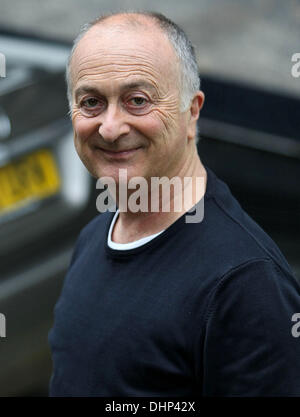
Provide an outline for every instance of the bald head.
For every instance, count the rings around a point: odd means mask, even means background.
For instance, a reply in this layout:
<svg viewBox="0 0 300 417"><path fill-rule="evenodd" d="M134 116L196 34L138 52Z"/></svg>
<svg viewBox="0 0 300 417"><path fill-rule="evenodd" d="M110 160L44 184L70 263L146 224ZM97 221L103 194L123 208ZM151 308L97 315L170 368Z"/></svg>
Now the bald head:
<svg viewBox="0 0 300 417"><path fill-rule="evenodd" d="M108 37L112 34L122 36L127 33L133 33L136 38L139 32L142 33L148 32L150 38L164 37L167 41L173 52L173 58L170 67L177 79L177 83L181 101L181 109L185 110L188 106L195 93L200 89L200 81L198 72L198 68L193 47L184 32L174 23L162 15L148 12L135 12L133 13L121 13L102 16L84 26L75 40L68 62L66 75L70 108L72 107L73 74L72 69L73 57L78 47L82 46L84 40L95 38L96 40L100 36ZM129 50L131 45L128 45ZM87 44L85 41L85 48Z"/></svg>

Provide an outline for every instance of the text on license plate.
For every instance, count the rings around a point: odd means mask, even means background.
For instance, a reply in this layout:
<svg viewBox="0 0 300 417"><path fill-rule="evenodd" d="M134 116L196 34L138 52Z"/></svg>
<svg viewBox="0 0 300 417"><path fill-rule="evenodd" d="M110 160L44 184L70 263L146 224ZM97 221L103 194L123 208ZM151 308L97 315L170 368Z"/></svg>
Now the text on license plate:
<svg viewBox="0 0 300 417"><path fill-rule="evenodd" d="M6 211L10 211L36 200L44 198L56 193L60 187L60 179L57 167L51 151L43 149L23 157L7 165L0 168L0 213Z"/></svg>

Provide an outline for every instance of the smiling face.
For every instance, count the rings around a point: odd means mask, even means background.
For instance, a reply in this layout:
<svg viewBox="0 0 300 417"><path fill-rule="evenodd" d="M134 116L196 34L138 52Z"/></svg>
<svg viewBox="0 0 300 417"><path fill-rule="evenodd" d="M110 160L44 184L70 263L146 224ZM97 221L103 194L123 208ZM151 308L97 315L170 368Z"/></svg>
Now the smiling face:
<svg viewBox="0 0 300 417"><path fill-rule="evenodd" d="M79 42L71 61L72 93L73 99L72 112L75 146L80 158L92 175L98 178L105 176L113 177L118 184L119 169L127 169L128 180L134 176L141 176L148 179L154 176L167 176L171 178L181 172L188 158L191 138L195 130L196 118L191 118L191 112L180 113L179 68L179 62L167 37L152 22L146 21L143 27L139 28L129 26L124 30L117 24L119 17L92 27Z"/></svg>

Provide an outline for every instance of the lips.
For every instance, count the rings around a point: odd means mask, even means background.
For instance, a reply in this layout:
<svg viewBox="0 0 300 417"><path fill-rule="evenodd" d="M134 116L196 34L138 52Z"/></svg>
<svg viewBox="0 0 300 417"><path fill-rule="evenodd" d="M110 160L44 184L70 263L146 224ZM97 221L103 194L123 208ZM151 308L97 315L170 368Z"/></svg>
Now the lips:
<svg viewBox="0 0 300 417"><path fill-rule="evenodd" d="M118 158L127 157L132 155L137 152L140 148L140 147L128 149L116 151L111 151L98 147L96 148L101 151L104 154L113 158Z"/></svg>

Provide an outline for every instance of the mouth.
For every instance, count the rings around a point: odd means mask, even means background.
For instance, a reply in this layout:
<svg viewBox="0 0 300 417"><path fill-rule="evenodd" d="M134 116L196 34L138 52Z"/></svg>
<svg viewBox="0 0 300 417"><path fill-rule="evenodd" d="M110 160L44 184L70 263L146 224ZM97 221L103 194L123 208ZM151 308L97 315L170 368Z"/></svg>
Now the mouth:
<svg viewBox="0 0 300 417"><path fill-rule="evenodd" d="M100 147L95 148L100 151L104 154L112 158L118 159L123 158L125 158L131 156L137 152L141 147L117 151L109 151L104 149Z"/></svg>

